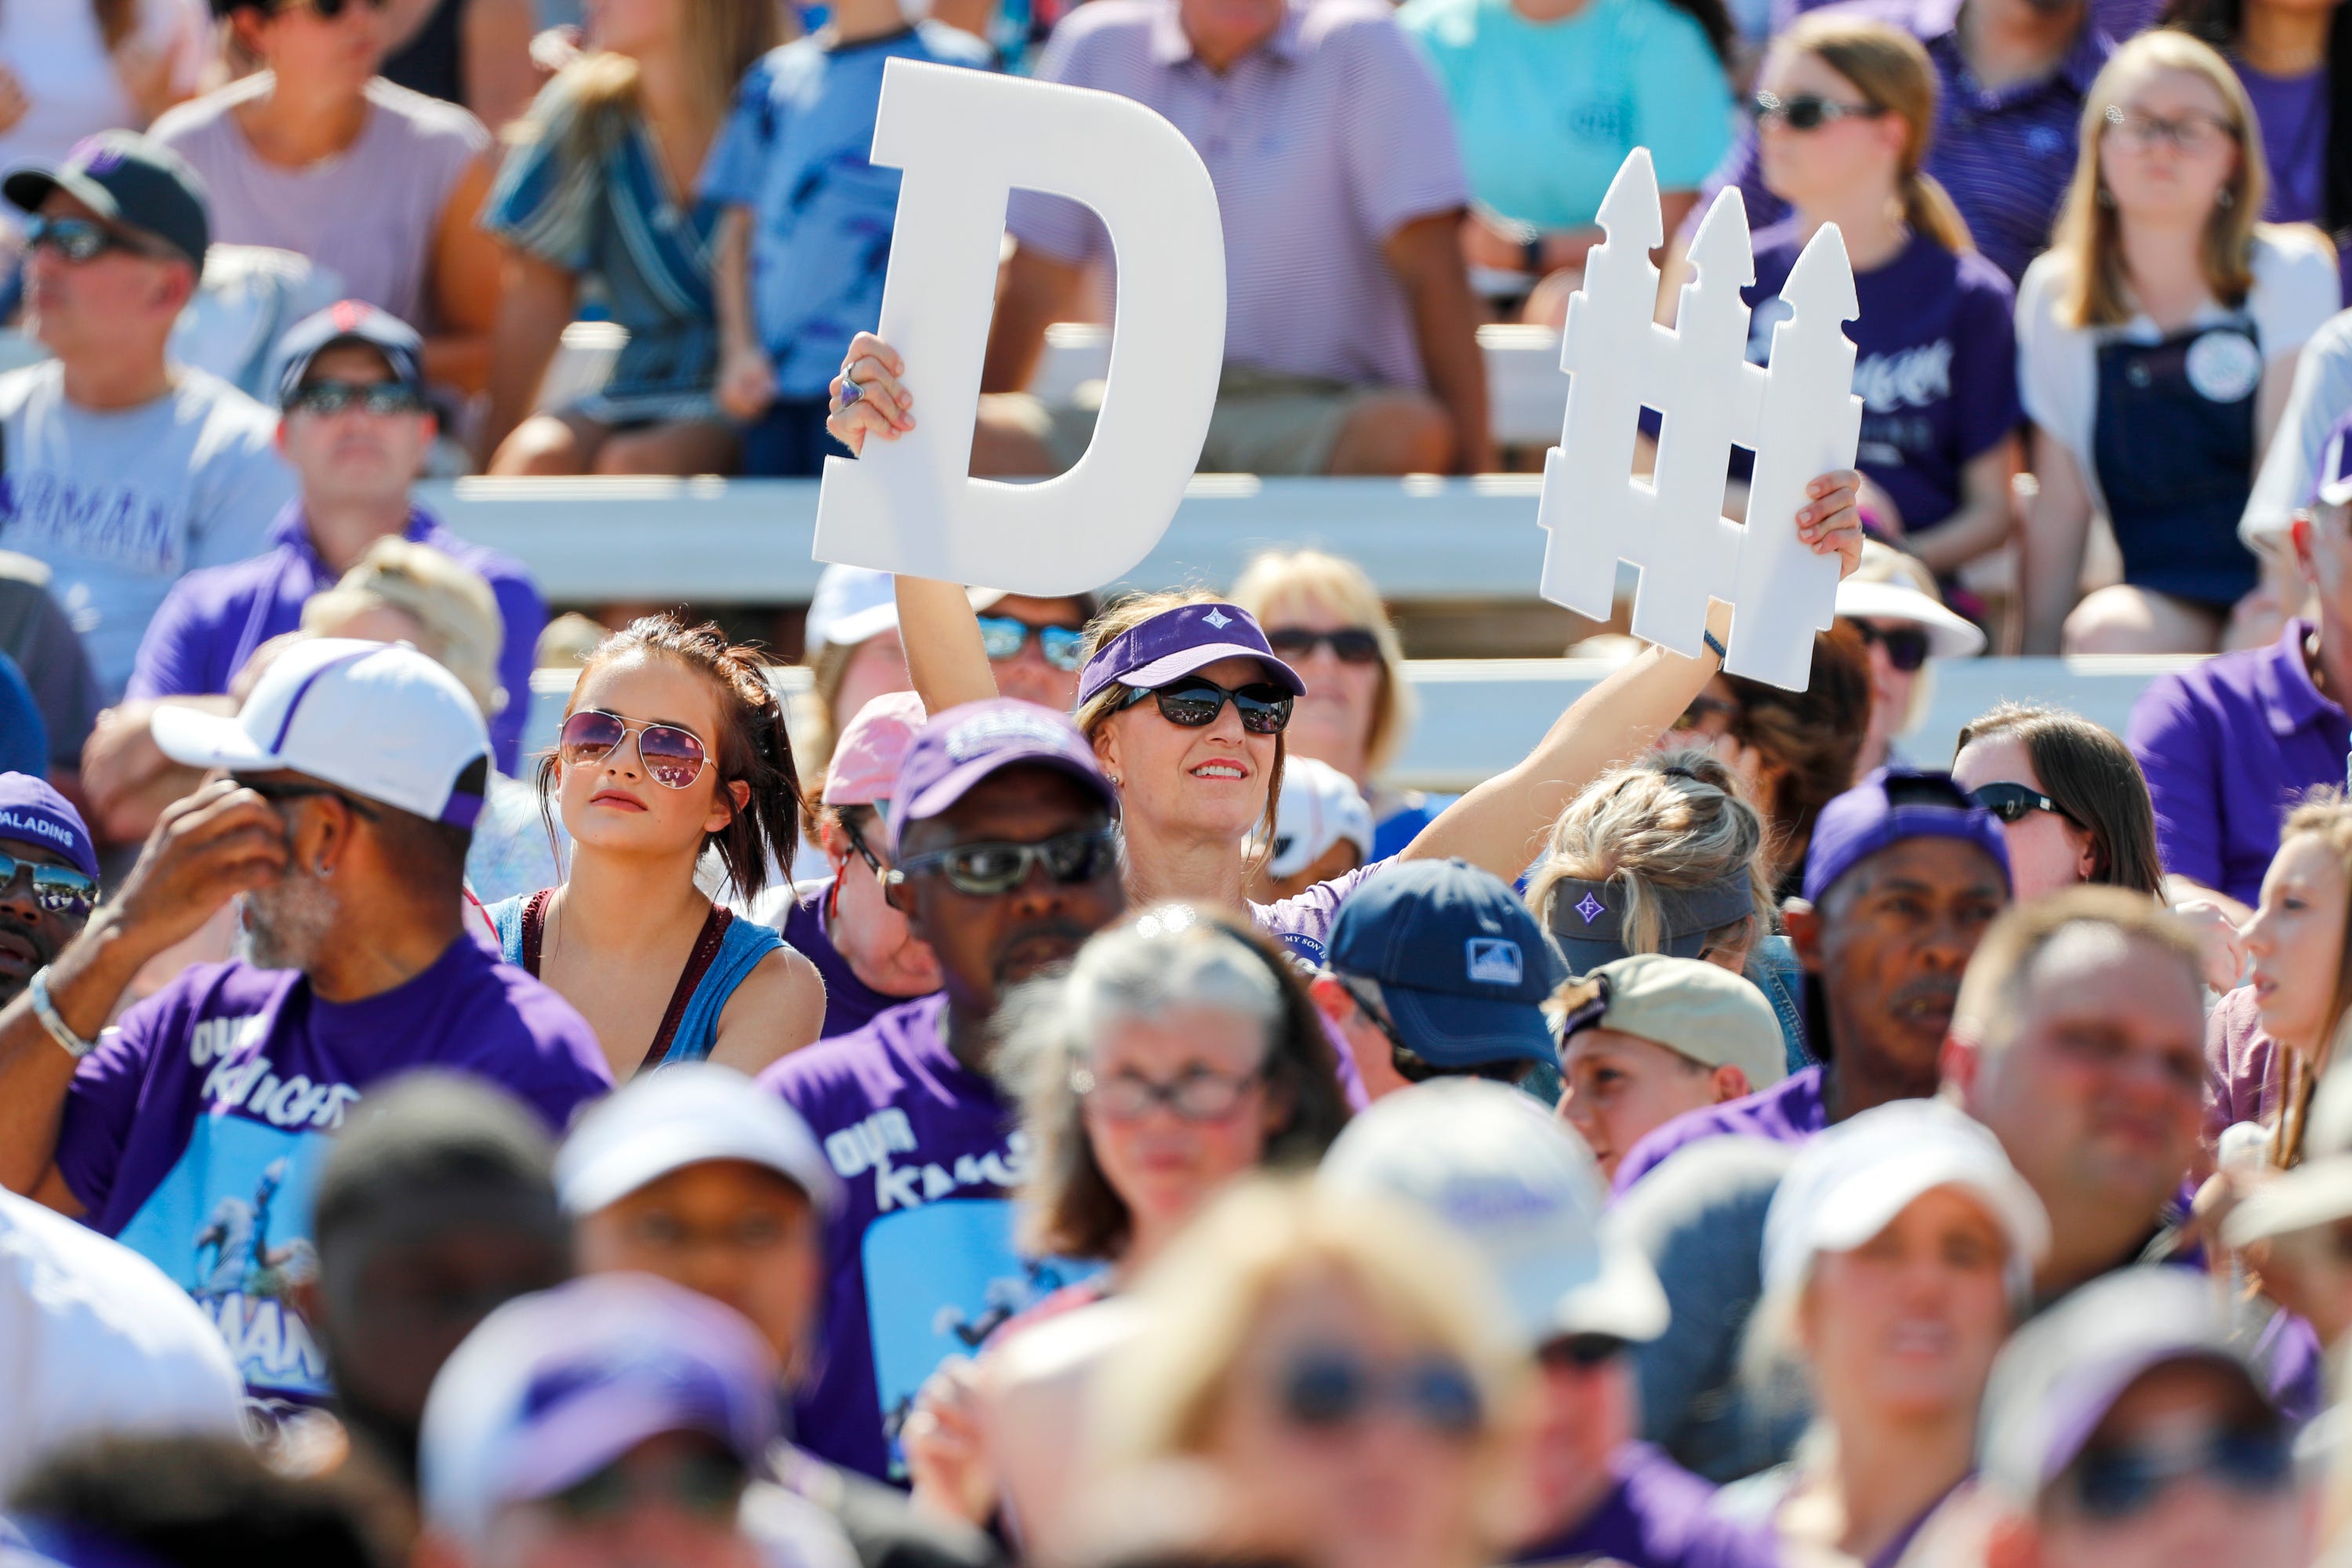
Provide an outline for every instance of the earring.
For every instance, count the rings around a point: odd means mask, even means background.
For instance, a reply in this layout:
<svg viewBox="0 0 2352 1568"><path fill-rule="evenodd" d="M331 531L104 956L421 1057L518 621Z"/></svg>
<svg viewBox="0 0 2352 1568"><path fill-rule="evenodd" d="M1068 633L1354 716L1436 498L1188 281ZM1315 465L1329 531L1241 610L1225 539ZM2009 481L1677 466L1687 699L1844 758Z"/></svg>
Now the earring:
<svg viewBox="0 0 2352 1568"><path fill-rule="evenodd" d="M2219 191L2216 200L2219 206L2224 209L2233 206L2235 198L2234 191L2225 186Z"/></svg>

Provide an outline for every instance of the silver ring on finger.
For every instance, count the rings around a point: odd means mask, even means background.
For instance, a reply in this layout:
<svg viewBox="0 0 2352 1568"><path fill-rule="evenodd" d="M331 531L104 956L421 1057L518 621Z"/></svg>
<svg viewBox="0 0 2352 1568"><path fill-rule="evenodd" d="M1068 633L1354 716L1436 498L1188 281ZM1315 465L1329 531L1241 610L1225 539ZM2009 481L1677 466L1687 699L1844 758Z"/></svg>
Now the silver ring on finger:
<svg viewBox="0 0 2352 1568"><path fill-rule="evenodd" d="M845 412L853 405L861 400L864 395L864 387L852 377L845 367L841 375L841 409Z"/></svg>

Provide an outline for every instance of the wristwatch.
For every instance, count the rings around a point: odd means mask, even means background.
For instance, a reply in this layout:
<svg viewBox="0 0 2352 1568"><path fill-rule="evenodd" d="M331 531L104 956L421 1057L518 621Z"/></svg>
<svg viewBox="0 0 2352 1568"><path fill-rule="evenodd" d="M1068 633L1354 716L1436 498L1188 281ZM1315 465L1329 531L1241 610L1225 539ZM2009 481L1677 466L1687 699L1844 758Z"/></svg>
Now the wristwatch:
<svg viewBox="0 0 2352 1568"><path fill-rule="evenodd" d="M96 1042L77 1036L56 1009L50 995L47 983L48 968L45 966L33 975L27 989L27 995L36 1016L57 1044L77 1061L85 1058L95 1048Z"/></svg>

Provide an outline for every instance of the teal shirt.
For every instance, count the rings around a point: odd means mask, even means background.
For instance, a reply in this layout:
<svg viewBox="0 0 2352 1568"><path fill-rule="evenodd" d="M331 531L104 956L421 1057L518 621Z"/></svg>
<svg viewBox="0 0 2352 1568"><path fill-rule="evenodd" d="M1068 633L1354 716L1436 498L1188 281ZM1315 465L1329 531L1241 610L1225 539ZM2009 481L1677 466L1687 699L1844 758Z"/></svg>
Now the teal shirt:
<svg viewBox="0 0 2352 1568"><path fill-rule="evenodd" d="M1723 68L1696 21L1664 0L1591 0L1577 14L1559 23L1531 24L1503 0L1408 0L1399 19L1426 50L1454 110L1475 199L1508 216L1549 231L1589 225L1623 158L1637 145L1650 148L1661 192L1696 191L1728 151L1732 137L1730 93Z"/></svg>

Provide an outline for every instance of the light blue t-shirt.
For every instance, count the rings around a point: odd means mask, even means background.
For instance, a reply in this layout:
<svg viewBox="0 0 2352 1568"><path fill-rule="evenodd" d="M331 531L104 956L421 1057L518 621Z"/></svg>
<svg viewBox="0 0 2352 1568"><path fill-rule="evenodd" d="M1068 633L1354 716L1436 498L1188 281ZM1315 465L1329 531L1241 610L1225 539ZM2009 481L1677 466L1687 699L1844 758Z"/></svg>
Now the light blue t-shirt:
<svg viewBox="0 0 2352 1568"><path fill-rule="evenodd" d="M876 326L902 175L869 162L884 68L892 58L983 68L991 62L985 43L942 24L925 22L885 37L830 47L824 33L772 50L748 71L703 174L702 197L719 205L742 205L751 211L751 296L756 327L776 370L779 395L793 399L824 396L854 333Z"/></svg>
<svg viewBox="0 0 2352 1568"><path fill-rule="evenodd" d="M1591 224L1611 181L1633 146L1648 146L1661 191L1696 191L1731 143L1730 94L1723 67L1696 20L1664 0L1594 0L1563 22L1537 24L1524 18L1505 0L1408 0L1399 19L1428 53L1453 108L1474 194L1478 201L1509 217L1551 231Z"/></svg>

